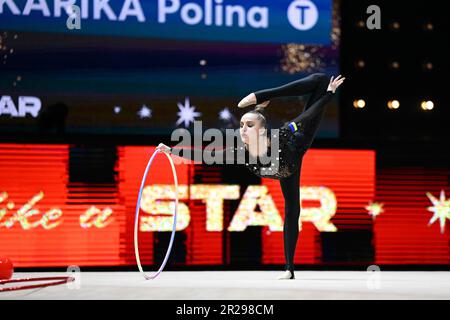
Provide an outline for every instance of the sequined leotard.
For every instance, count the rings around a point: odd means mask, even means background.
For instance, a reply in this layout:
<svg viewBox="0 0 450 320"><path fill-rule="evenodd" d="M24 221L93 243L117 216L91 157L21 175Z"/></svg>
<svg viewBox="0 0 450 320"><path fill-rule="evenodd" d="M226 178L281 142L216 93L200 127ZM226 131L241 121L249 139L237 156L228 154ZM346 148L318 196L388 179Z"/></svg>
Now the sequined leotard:
<svg viewBox="0 0 450 320"><path fill-rule="evenodd" d="M267 178L282 180L294 174L300 167L302 158L311 145L317 131L318 126L320 122L323 111L323 107L331 98L333 94L330 90L318 100L317 100L313 106L303 113L295 119L285 124L280 128L278 133L271 133L271 139L276 139L279 135L279 147L278 152L274 151L275 157L275 161L265 165L259 162L252 164L247 161L245 163L246 167L257 176ZM294 121L298 130L292 131L288 125ZM245 147L245 159L252 158ZM278 166L277 171L271 168ZM271 152L269 144L269 153Z"/></svg>

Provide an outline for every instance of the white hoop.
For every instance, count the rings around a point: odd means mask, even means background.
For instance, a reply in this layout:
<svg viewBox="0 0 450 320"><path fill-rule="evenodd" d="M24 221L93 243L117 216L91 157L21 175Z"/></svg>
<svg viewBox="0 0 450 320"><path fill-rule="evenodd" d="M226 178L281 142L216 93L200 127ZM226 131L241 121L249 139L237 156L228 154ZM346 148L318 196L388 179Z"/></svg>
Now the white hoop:
<svg viewBox="0 0 450 320"><path fill-rule="evenodd" d="M159 269L153 276L146 275L143 270L140 260L138 244L138 236L139 216L139 212L141 200L142 193L146 178L150 167L156 155L162 151L155 150L147 165L146 169L143 176L137 202L135 219L134 236L134 242L135 254L137 263L139 270L146 280L154 279L161 273L164 268L166 264L171 251L176 230L176 226L178 207L178 187L177 174L175 168L174 163L170 155L163 152L168 159L172 169L173 176L175 188L175 206L173 227L168 249L165 256L164 260Z"/></svg>

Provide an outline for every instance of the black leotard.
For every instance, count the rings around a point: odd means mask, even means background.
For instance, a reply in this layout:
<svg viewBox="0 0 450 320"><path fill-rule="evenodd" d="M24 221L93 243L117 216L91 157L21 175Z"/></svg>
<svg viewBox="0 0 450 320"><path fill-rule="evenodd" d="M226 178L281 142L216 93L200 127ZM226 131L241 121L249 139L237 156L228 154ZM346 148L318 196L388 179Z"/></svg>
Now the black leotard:
<svg viewBox="0 0 450 320"><path fill-rule="evenodd" d="M212 150L211 154L217 154L226 164L231 162L245 164L248 169L260 177L278 179L285 199L285 212L283 232L286 268L294 274L294 255L299 232L300 202L300 175L303 156L311 145L318 128L327 103L335 93L327 90L329 79L324 73L316 73L279 87L254 92L259 103L282 96L296 96L311 93L303 112L290 122L296 122L298 130L293 133L289 128L289 122L283 125L279 130L279 154L269 151L271 162L264 165L257 159L256 164L252 164L249 160L255 160L248 152L245 146L233 146L220 151ZM189 159L202 159L203 150L195 149L193 153L180 155ZM179 155L181 149L173 148L172 152ZM278 170L271 169L278 166Z"/></svg>

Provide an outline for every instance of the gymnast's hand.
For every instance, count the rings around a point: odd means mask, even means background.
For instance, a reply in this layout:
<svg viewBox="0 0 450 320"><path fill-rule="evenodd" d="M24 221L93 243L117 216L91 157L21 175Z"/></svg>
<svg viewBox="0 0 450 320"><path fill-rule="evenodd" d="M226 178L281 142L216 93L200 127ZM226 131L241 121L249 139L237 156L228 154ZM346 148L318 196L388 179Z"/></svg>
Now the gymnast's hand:
<svg viewBox="0 0 450 320"><path fill-rule="evenodd" d="M157 146L156 150L160 151L161 152L165 152L163 153L170 154L171 152L171 148L162 143L161 143Z"/></svg>
<svg viewBox="0 0 450 320"><path fill-rule="evenodd" d="M335 93L335 90L344 82L345 78L346 77L339 78L342 76L340 75L335 79L333 81L333 76L331 77L330 82L328 86L327 91L333 91L331 92Z"/></svg>

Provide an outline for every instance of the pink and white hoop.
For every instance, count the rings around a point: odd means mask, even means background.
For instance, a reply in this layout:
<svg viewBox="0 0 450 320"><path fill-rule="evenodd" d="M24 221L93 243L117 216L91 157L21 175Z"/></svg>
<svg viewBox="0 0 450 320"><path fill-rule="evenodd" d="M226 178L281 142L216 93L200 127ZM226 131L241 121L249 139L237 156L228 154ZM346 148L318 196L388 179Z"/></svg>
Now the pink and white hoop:
<svg viewBox="0 0 450 320"><path fill-rule="evenodd" d="M134 242L135 254L138 267L140 272L146 280L154 279L161 273L165 266L169 258L173 243L176 230L176 226L178 207L178 186L177 175L173 160L169 154L163 152L166 156L171 166L173 177L175 189L175 201L174 220L173 225L172 232L169 244L164 260L159 269L154 275L147 275L143 270L140 259L138 244L139 215L139 212L142 194L146 178L147 178L148 172L155 157L155 156L162 151L156 150L153 154L148 163L146 168L142 179L136 207L135 221L134 232Z"/></svg>

